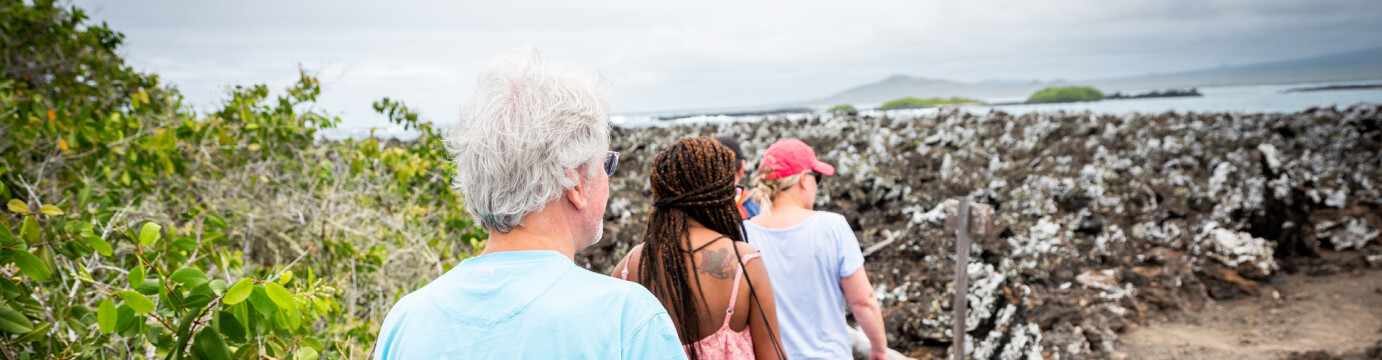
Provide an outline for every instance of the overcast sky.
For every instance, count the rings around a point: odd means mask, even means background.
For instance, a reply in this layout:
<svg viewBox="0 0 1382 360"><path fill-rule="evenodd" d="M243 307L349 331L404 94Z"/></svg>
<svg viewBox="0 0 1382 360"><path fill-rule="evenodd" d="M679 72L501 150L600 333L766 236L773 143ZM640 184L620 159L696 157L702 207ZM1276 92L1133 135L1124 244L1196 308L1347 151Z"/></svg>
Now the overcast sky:
<svg viewBox="0 0 1382 360"><path fill-rule="evenodd" d="M384 118L373 113L369 103L384 96L400 99L440 124L454 122L484 63L492 56L525 44L534 44L549 58L565 60L610 79L615 88L614 111L636 112L770 104L818 98L895 74L969 81L992 79L1014 80L1093 79L1287 59L1382 46L1382 0L1283 1L1279 0L1198 1L1194 0L1120 1L1089 0L891 1L446 1L221 1L79 0L74 3L127 37L122 51L131 64L178 86L192 105L204 109L218 104L227 85L266 83L278 91L295 80L298 64L322 77L324 88L319 104L354 127L378 124Z"/></svg>

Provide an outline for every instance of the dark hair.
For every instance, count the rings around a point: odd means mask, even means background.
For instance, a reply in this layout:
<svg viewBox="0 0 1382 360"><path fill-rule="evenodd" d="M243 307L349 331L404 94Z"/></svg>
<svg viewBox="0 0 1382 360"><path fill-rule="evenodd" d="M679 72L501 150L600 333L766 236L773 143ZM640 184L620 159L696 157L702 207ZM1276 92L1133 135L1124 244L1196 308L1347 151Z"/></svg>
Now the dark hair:
<svg viewBox="0 0 1382 360"><path fill-rule="evenodd" d="M650 181L654 202L645 233L639 272L639 282L650 290L669 310L676 323L681 343L690 345L699 341L701 309L697 307L693 294L700 294L702 303L706 303L694 262L688 268L684 256L692 251L687 219L693 219L710 229L736 241L745 241L743 223L736 207L734 179L739 165L730 149L707 137L682 138L670 147L656 154L653 160ZM692 345L687 352L691 359L699 359L698 348ZM750 300L757 300L750 282ZM735 245L736 263L742 258ZM692 283L698 291L692 292Z"/></svg>
<svg viewBox="0 0 1382 360"><path fill-rule="evenodd" d="M737 140L732 137L726 136L719 136L714 139L732 151L736 161L744 161L745 159L742 152L740 144Z"/></svg>

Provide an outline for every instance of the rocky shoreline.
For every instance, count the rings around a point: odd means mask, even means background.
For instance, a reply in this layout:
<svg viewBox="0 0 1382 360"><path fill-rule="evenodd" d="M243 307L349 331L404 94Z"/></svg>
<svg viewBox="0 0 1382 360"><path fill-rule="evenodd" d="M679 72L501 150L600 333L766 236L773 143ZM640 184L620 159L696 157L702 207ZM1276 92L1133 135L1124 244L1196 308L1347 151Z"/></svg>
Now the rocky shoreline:
<svg viewBox="0 0 1382 360"><path fill-rule="evenodd" d="M829 115L803 120L766 118L762 121L613 129L613 148L623 154L619 171L612 180L604 241L578 255L577 263L605 273L640 239L650 206L647 177L652 155L684 136L735 135L753 160L777 138L797 138L809 143L823 160L836 165L839 174L824 181L816 208L845 214L864 248L886 243L867 256L867 268L883 305L891 347L917 358L944 356L953 340L950 311L954 266L954 236L943 229L942 202L961 196L994 206L994 231L976 240L971 249L967 349L975 359L1047 359L1126 358L1116 339L1158 314L1198 309L1213 301L1257 295L1261 287L1288 273L1331 274L1382 267L1382 105L1359 105L1347 108L1318 108L1292 114L1182 113L1115 115L1064 112L1015 115L998 112L978 116L956 109L914 118L836 117Z"/></svg>

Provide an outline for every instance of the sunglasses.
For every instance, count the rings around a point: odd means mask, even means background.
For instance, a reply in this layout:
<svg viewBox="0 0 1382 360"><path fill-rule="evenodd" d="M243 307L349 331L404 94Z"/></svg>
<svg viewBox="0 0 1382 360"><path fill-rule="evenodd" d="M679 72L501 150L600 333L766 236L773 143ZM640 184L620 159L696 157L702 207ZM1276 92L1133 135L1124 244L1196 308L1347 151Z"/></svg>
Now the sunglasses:
<svg viewBox="0 0 1382 360"><path fill-rule="evenodd" d="M822 177L823 175L813 170L808 170L808 173L814 177L816 183L818 184L822 181Z"/></svg>
<svg viewBox="0 0 1382 360"><path fill-rule="evenodd" d="M619 153L614 151L608 151L604 164L604 169L607 175L608 176L612 176L614 172L617 167L619 158Z"/></svg>

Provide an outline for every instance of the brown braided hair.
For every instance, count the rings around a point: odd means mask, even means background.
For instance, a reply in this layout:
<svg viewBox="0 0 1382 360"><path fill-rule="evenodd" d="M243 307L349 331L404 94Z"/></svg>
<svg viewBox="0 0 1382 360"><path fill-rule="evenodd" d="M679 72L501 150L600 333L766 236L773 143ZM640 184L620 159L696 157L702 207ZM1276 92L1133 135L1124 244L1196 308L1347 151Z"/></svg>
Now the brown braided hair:
<svg viewBox="0 0 1382 360"><path fill-rule="evenodd" d="M700 294L702 304L708 304L700 287L699 276L693 260L688 268L685 258L692 250L687 219L693 219L710 229L727 237L736 242L745 240L743 224L735 200L736 191L735 180L739 164L731 150L710 137L687 137L679 140L670 147L656 154L653 160L650 182L655 201L645 233L639 269L639 282L653 293L669 310L677 325L680 340L684 344L693 344L699 341L701 308L697 308L693 294ZM687 353L691 359L699 359L698 347L692 345ZM750 300L757 300L750 281ZM772 339L780 354L781 350L777 339ZM742 258L735 245L736 261ZM691 287L693 283L697 287L694 293ZM704 313L711 313L707 305Z"/></svg>

